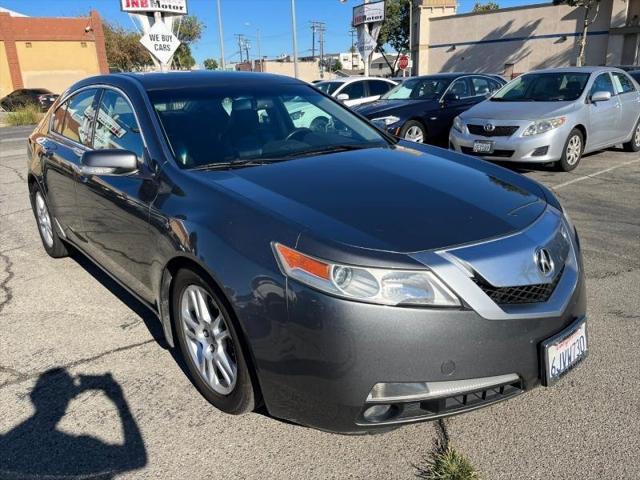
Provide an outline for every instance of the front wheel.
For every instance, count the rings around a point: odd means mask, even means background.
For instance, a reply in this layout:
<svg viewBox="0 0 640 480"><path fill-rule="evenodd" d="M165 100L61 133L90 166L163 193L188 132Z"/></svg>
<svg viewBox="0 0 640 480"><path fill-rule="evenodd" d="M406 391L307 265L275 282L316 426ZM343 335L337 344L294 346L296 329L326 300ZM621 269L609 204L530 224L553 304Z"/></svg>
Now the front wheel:
<svg viewBox="0 0 640 480"><path fill-rule="evenodd" d="M636 152L640 151L640 119L635 127L633 135L630 141L623 145L625 150L631 152Z"/></svg>
<svg viewBox="0 0 640 480"><path fill-rule="evenodd" d="M39 232L43 246L48 255L54 258L59 258L68 256L68 251L66 245L60 237L54 226L54 222L43 194L38 187L34 187L31 196L32 209L38 225Z"/></svg>
<svg viewBox="0 0 640 480"><path fill-rule="evenodd" d="M419 122L414 120L410 120L404 124L400 132L400 137L401 137L407 140L419 143L424 143L426 138L426 132L424 126Z"/></svg>
<svg viewBox="0 0 640 480"><path fill-rule="evenodd" d="M574 170L578 165L581 159L584 148L584 138L582 132L577 129L573 129L570 133L565 144L562 156L557 165L560 170L567 172Z"/></svg>
<svg viewBox="0 0 640 480"><path fill-rule="evenodd" d="M252 411L256 404L256 395L237 331L233 322L221 299L203 278L191 270L180 270L175 277L172 292L172 314L179 347L194 384L203 396L218 409L231 414L242 414Z"/></svg>

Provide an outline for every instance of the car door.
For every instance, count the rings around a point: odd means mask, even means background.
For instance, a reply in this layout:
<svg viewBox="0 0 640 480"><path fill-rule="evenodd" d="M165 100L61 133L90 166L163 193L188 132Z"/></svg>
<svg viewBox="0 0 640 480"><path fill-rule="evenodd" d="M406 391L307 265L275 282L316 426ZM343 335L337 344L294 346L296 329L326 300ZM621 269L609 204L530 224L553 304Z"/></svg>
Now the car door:
<svg viewBox="0 0 640 480"><path fill-rule="evenodd" d="M612 72L612 76L614 85L618 94L621 108L621 119L619 131L620 139L627 139L633 131L640 116L640 94L637 90L633 82L626 73L618 72Z"/></svg>
<svg viewBox="0 0 640 480"><path fill-rule="evenodd" d="M366 97L367 94L365 82L364 80L357 80L347 84L336 92L334 96L341 94L345 94L349 95L349 99L344 101L344 104L349 107L359 105L367 102Z"/></svg>
<svg viewBox="0 0 640 480"><path fill-rule="evenodd" d="M107 88L102 91L97 112L93 142L93 149L121 149L134 152L140 163L140 169L135 173L124 175L92 175L82 173L78 187L77 201L83 220L83 235L86 240L87 253L113 275L149 303L155 301L151 286L150 270L154 238L151 234L148 222L150 205L157 193L153 177L146 165L146 150L143 136L131 102L119 91Z"/></svg>
<svg viewBox="0 0 640 480"><path fill-rule="evenodd" d="M479 97L474 93L472 85L468 77L462 77L453 81L441 99L441 106L440 111L437 117L437 121L441 126L441 130L448 132L452 124L455 117L470 108L484 99L484 97Z"/></svg>
<svg viewBox="0 0 640 480"><path fill-rule="evenodd" d="M597 92L608 92L612 95L609 100L595 103L590 101L587 107L589 111L590 127L591 127L587 133L587 144L589 149L611 145L619 135L618 130L621 120L621 105L610 75L607 71L599 74L595 79L590 90L590 96Z"/></svg>
<svg viewBox="0 0 640 480"><path fill-rule="evenodd" d="M90 147L98 90L94 88L88 88L74 94L56 109L53 116L48 137L40 142L39 151L40 157L43 164L43 173L46 190L47 201L54 216L54 222L58 223L58 228L62 228L65 234L77 240L81 223L81 219L77 209L76 188L79 176L82 154Z"/></svg>

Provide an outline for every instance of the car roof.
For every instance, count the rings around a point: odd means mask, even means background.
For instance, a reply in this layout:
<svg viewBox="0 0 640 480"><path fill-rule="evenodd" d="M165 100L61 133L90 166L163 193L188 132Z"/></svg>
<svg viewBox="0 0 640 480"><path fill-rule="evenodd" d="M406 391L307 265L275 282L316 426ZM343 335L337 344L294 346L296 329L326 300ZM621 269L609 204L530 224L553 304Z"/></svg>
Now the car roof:
<svg viewBox="0 0 640 480"><path fill-rule="evenodd" d="M586 66L582 67L574 67L552 68L547 69L533 70L527 73L591 73L603 71L619 71L619 69L613 67L599 66Z"/></svg>
<svg viewBox="0 0 640 480"><path fill-rule="evenodd" d="M393 79L385 78L381 77L365 76L350 76L346 77L337 77L332 79L323 80L317 83L326 83L331 82L342 83L346 83L359 80L379 80L393 82Z"/></svg>
<svg viewBox="0 0 640 480"><path fill-rule="evenodd" d="M255 84L266 85L298 84L309 85L304 82L287 76L253 72L200 71L173 71L162 73L155 72L147 73L118 73L100 77L97 79L107 79L111 77L123 77L136 80L147 90L160 90L180 86L187 82L189 87L209 87L228 86L231 82L235 85L242 84L250 85Z"/></svg>

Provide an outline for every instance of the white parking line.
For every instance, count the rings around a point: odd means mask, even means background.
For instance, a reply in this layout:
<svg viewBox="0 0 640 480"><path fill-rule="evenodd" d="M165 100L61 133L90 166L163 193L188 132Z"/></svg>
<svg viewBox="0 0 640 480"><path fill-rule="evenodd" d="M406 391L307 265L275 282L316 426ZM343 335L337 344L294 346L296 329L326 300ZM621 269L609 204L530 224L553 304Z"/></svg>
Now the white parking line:
<svg viewBox="0 0 640 480"><path fill-rule="evenodd" d="M552 191L581 181L589 179L611 171L621 167L633 164L640 162L640 159L637 159L626 162L617 165L597 172L592 174L578 177L551 187Z"/></svg>
<svg viewBox="0 0 640 480"><path fill-rule="evenodd" d="M9 143L23 140L24 142L29 137L22 136L18 136L20 137L12 137L0 138L0 143Z"/></svg>

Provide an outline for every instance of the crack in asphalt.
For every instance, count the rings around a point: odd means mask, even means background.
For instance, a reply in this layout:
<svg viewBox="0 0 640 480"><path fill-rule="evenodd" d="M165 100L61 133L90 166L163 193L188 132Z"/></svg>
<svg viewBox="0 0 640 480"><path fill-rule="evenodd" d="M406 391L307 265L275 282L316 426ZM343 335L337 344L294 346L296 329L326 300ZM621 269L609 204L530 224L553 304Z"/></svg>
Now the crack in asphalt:
<svg viewBox="0 0 640 480"><path fill-rule="evenodd" d="M120 347L114 348L96 355L73 361L66 364L56 366L60 368L70 369L80 365L89 364L106 356L117 353L134 349L151 343L156 343L155 339L151 339ZM42 371L26 374L28 373L21 373L14 369L0 366L0 371L4 370L16 372L20 375L18 378L0 384L0 390L13 385L18 384L38 377L44 372Z"/></svg>
<svg viewBox="0 0 640 480"><path fill-rule="evenodd" d="M8 304L12 301L13 297L13 291L9 284L14 277L13 267L13 263L9 257L3 253L0 253L0 259L5 262L4 274L6 275L0 282L0 290L4 295L4 299L0 303L0 314Z"/></svg>
<svg viewBox="0 0 640 480"><path fill-rule="evenodd" d="M9 165L0 164L0 167L7 169L14 172L23 182L26 182L27 180L22 171L16 168L8 166Z"/></svg>

